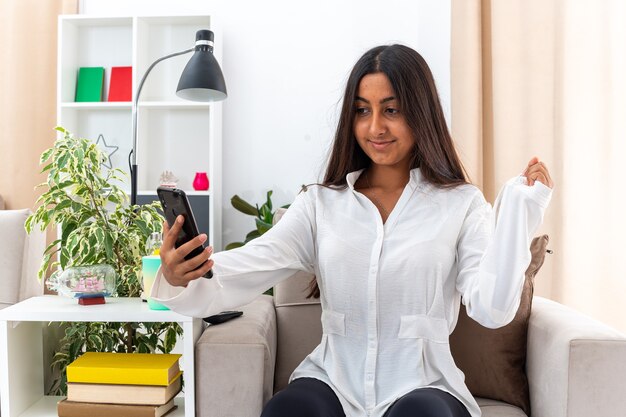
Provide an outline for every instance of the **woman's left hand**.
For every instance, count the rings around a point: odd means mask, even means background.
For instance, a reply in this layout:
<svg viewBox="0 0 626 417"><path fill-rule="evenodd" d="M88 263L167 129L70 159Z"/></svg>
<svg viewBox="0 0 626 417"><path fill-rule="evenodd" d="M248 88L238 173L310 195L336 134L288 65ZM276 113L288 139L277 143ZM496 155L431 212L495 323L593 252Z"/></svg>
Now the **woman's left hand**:
<svg viewBox="0 0 626 417"><path fill-rule="evenodd" d="M548 169L544 163L539 161L538 157L533 157L529 162L527 166L522 175L527 178L527 184L530 186L534 185L535 181L538 181L550 188L553 188L554 184L550 176Z"/></svg>

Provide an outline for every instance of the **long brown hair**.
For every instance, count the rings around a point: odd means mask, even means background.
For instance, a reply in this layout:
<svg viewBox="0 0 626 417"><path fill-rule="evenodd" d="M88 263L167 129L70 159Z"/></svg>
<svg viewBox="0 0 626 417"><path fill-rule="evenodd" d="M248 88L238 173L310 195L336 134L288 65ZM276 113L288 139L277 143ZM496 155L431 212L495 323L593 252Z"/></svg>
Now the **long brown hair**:
<svg viewBox="0 0 626 417"><path fill-rule="evenodd" d="M368 74L381 73L385 74L390 82L398 101L400 109L415 139L411 161L411 169L419 167L424 179L435 186L446 188L468 183L467 176L458 156L448 129L432 73L423 57L416 51L406 46L395 44L372 48L358 60L351 72L346 85L339 121L322 186L347 186L346 175L351 172L366 168L372 162L358 144L353 131L355 112L354 104L361 79ZM309 297L319 298L319 288L315 279L311 280Z"/></svg>

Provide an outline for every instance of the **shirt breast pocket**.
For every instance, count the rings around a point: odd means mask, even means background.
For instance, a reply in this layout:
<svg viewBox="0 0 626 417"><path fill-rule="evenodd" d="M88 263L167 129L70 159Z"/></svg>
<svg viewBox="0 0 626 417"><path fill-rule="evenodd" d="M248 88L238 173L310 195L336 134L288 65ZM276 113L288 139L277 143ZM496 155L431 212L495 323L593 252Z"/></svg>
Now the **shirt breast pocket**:
<svg viewBox="0 0 626 417"><path fill-rule="evenodd" d="M424 315L406 315L400 317L400 327L398 337L400 339L427 339L433 342L440 343L448 343L449 339L448 324L445 319L431 317Z"/></svg>

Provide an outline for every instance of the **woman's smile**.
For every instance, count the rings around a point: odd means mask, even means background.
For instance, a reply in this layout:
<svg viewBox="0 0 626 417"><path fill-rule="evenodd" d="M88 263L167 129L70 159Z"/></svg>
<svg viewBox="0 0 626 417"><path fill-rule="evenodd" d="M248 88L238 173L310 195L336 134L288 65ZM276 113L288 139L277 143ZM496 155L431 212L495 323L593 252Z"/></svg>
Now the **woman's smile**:
<svg viewBox="0 0 626 417"><path fill-rule="evenodd" d="M395 140L380 141L376 141L370 140L368 142L375 150L379 151L383 151L387 149L391 144L395 143Z"/></svg>

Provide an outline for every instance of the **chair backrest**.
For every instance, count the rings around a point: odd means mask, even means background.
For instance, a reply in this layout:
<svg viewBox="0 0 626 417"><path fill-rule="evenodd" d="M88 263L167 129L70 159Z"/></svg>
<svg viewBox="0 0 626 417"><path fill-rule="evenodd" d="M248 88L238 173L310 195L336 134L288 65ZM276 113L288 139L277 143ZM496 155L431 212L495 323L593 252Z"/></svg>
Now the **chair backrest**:
<svg viewBox="0 0 626 417"><path fill-rule="evenodd" d="M274 393L287 386L289 377L293 371L300 363L320 342L322 333L321 320L321 308L319 299L306 299L309 283L313 276L303 272L298 272L293 276L283 281L274 287L274 301L276 309L277 329L277 350L274 381Z"/></svg>
<svg viewBox="0 0 626 417"><path fill-rule="evenodd" d="M0 309L36 295L43 295L43 284L38 280L37 275L45 247L45 233L37 229L28 235L24 228L24 224L31 211L27 209L20 210L0 210Z"/></svg>

